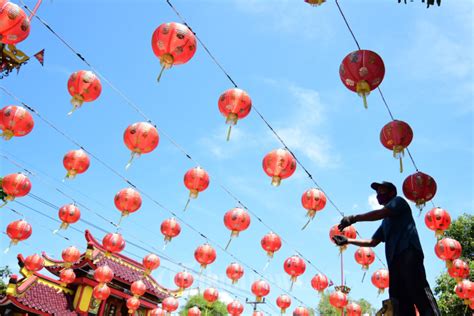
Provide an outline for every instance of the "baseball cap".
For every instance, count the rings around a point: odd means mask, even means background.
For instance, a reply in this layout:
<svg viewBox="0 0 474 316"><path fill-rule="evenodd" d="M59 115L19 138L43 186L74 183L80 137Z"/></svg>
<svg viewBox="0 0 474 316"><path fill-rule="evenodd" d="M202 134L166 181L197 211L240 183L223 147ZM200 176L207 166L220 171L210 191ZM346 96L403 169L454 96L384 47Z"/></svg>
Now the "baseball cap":
<svg viewBox="0 0 474 316"><path fill-rule="evenodd" d="M380 187L384 187L390 190L391 191L395 191L393 192L397 193L397 189L395 185L392 183L390 182L384 181L380 183L374 182L371 184L371 188L375 190L376 190Z"/></svg>

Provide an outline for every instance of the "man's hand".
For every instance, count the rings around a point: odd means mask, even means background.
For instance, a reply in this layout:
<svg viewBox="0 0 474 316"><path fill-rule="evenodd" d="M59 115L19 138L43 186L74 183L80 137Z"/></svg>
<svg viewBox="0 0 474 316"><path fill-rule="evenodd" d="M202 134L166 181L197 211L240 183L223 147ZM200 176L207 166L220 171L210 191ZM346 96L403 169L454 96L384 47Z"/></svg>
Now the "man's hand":
<svg viewBox="0 0 474 316"><path fill-rule="evenodd" d="M339 226L338 224L338 229L342 232L343 229L355 223L355 220L353 215L349 215L351 216L344 216L340 222Z"/></svg>
<svg viewBox="0 0 474 316"><path fill-rule="evenodd" d="M335 242L337 246L343 246L347 244L348 244L348 239L344 236L338 235L336 235L332 237L333 241Z"/></svg>

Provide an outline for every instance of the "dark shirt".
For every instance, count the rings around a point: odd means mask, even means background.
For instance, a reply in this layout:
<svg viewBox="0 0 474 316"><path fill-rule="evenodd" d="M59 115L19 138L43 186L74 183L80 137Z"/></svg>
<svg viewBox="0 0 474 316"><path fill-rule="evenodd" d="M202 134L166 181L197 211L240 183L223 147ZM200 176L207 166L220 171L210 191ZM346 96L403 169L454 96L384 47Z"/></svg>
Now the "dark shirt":
<svg viewBox="0 0 474 316"><path fill-rule="evenodd" d="M374 234L372 238L380 241L385 242L385 252L388 265L390 266L396 256L411 246L419 251L423 257L423 253L416 227L412 214L411 208L408 204L402 197L397 196L386 204L385 208L389 209L391 214L389 217L384 218L380 226Z"/></svg>

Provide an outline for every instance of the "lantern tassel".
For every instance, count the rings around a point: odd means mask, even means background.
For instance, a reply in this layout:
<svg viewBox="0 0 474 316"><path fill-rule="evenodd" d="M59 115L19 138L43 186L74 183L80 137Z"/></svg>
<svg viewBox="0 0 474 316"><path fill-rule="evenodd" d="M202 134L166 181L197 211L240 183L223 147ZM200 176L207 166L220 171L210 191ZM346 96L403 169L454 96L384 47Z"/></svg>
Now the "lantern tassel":
<svg viewBox="0 0 474 316"><path fill-rule="evenodd" d="M400 169L400 173L403 173L403 165L402 158L401 155L399 159Z"/></svg>
<svg viewBox="0 0 474 316"><path fill-rule="evenodd" d="M227 243L226 248L225 246L225 250L227 250L233 238L233 236L232 234L228 242Z"/></svg>
<svg viewBox="0 0 474 316"><path fill-rule="evenodd" d="M135 157L139 158L138 157L140 156L140 153L134 152L132 152L131 155L131 157L128 162L126 166L125 167L126 170L128 170L132 163Z"/></svg>
<svg viewBox="0 0 474 316"><path fill-rule="evenodd" d="M4 203L0 205L0 208L4 207L8 202L9 201L4 201Z"/></svg>
<svg viewBox="0 0 474 316"><path fill-rule="evenodd" d="M229 141L230 139L231 132L232 128L232 124L231 126L230 124L227 132L226 140Z"/></svg>
<svg viewBox="0 0 474 316"><path fill-rule="evenodd" d="M0 135L0 137L4 137L2 138L7 141L11 139L14 135L15 134L11 131L7 129L8 130L3 131Z"/></svg>
<svg viewBox="0 0 474 316"><path fill-rule="evenodd" d="M167 68L165 64L162 66L162 67L160 72L157 78L157 82L159 83L163 73L166 68Z"/></svg>
<svg viewBox="0 0 474 316"><path fill-rule="evenodd" d="M263 272L267 269L270 263L271 259L272 258L268 258L268 259L263 269Z"/></svg>
<svg viewBox="0 0 474 316"><path fill-rule="evenodd" d="M292 291L294 283L296 282L296 276L292 276L291 279L290 289L288 290Z"/></svg>
<svg viewBox="0 0 474 316"><path fill-rule="evenodd" d="M12 239L9 245L4 251L5 254L9 252L10 248L18 243L18 241L17 241L13 239L13 241Z"/></svg>
<svg viewBox="0 0 474 316"><path fill-rule="evenodd" d="M187 201L183 210L184 213L187 209L189 205L191 198L192 197L188 197Z"/></svg>
<svg viewBox="0 0 474 316"><path fill-rule="evenodd" d="M362 283L363 283L366 275L367 271L364 271L363 276L361 282Z"/></svg>
<svg viewBox="0 0 474 316"><path fill-rule="evenodd" d="M312 221L313 217L310 217L306 223L301 229L302 230L303 230L308 226L311 221Z"/></svg>
<svg viewBox="0 0 474 316"><path fill-rule="evenodd" d="M363 102L365 110L366 109L368 109L368 107L366 95L365 93L362 93Z"/></svg>

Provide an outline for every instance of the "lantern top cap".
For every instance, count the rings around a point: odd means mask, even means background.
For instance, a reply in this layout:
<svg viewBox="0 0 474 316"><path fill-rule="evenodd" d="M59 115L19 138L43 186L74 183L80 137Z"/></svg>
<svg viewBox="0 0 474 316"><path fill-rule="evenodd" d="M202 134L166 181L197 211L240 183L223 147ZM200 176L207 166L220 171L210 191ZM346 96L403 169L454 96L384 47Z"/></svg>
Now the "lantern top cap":
<svg viewBox="0 0 474 316"><path fill-rule="evenodd" d="M376 192L380 187L384 187L392 191L396 194L397 194L397 190L396 186L392 183L390 182L384 181L380 183L374 182L371 184L371 188L375 190Z"/></svg>

